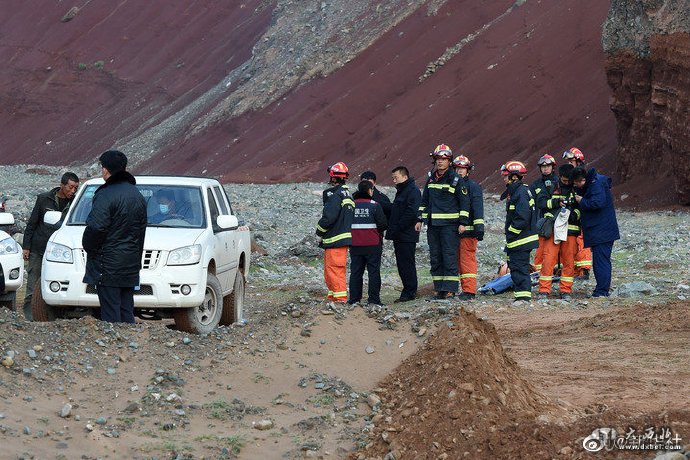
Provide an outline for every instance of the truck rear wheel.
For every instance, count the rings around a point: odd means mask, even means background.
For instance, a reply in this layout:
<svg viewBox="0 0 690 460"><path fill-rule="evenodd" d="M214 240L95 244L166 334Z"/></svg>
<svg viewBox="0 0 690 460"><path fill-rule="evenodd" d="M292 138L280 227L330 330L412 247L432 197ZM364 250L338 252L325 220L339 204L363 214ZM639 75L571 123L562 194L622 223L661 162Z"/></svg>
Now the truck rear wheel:
<svg viewBox="0 0 690 460"><path fill-rule="evenodd" d="M47 305L42 296L41 283L39 279L35 284L33 294L32 293L31 305L33 321L42 322L54 321L57 317L57 313L54 307Z"/></svg>
<svg viewBox="0 0 690 460"><path fill-rule="evenodd" d="M220 322L221 325L230 325L237 322L241 322L244 318L243 309L245 294L245 283L244 276L240 270L238 270L235 279L232 293L223 299L223 310Z"/></svg>
<svg viewBox="0 0 690 460"><path fill-rule="evenodd" d="M174 310L173 315L178 329L191 333L202 334L207 334L213 331L219 324L223 309L223 302L222 289L219 281L213 274L209 273L207 279L205 297L201 305L191 308Z"/></svg>

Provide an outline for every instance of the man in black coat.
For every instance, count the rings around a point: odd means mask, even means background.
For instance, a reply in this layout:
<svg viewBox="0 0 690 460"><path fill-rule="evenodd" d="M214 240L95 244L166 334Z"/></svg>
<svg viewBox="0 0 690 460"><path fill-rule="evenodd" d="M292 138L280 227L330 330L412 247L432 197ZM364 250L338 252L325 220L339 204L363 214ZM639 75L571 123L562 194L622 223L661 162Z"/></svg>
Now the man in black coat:
<svg viewBox="0 0 690 460"><path fill-rule="evenodd" d="M99 158L105 183L97 189L94 195L92 210L87 218L82 243L87 255L86 270L83 283L96 285L101 311L102 321L134 323L134 309L133 300L134 288L138 286L147 220L146 201L136 187L136 179L126 170L127 158L121 151L110 150L103 153Z"/></svg>
<svg viewBox="0 0 690 460"><path fill-rule="evenodd" d="M377 178L376 174L372 171L364 171L360 176L360 180L366 180L372 183L373 187L374 185L372 199L380 205L384 212L386 218L389 219L390 217L392 205L390 200L386 195L376 188L376 182Z"/></svg>
<svg viewBox="0 0 690 460"><path fill-rule="evenodd" d="M46 249L49 238L60 226L61 222L53 225L47 224L43 221L46 211L57 211L63 213L63 217L69 209L79 185L79 178L74 172L67 172L62 175L60 185L47 192L38 195L32 212L25 229L23 241L23 258L28 261L27 275L27 285L23 308L25 319L31 321L32 317L31 303L36 282L41 279L42 259Z"/></svg>
<svg viewBox="0 0 690 460"><path fill-rule="evenodd" d="M419 238L419 233L414 229L417 221L417 214L421 201L421 193L415 182L414 178L409 177L409 170L404 166L399 166L392 170L392 179L396 186L396 195L391 207L386 239L393 241L396 263L403 287L400 297L394 302L403 302L413 300L416 296L418 285L415 257L415 251Z"/></svg>

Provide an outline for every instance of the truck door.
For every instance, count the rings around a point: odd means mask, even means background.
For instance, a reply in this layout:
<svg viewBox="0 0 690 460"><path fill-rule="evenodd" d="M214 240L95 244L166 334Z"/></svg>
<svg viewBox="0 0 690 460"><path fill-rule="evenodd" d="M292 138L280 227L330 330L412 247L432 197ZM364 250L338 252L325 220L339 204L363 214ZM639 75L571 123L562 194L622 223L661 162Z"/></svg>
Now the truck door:
<svg viewBox="0 0 690 460"><path fill-rule="evenodd" d="M232 246L233 242L232 230L225 230L220 228L217 224L217 218L222 212L222 207L219 203L212 189L208 187L207 196L211 220L214 236L216 252L216 275L221 285L224 294L228 292L232 287L237 266L236 256Z"/></svg>

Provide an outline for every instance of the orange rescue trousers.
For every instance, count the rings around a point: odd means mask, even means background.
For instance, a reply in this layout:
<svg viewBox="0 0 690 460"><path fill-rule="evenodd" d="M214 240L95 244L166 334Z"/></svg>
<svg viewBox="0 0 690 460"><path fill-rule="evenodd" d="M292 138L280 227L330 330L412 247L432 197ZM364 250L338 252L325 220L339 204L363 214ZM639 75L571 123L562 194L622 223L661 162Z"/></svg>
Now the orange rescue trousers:
<svg viewBox="0 0 690 460"><path fill-rule="evenodd" d="M554 266L560 261L562 268L560 280L560 293L572 293L572 286L574 278L575 265L575 255L577 252L577 237L573 236L568 236L566 241L555 244L552 237L545 241L543 261L539 279L539 293L550 293L552 285Z"/></svg>
<svg viewBox="0 0 690 460"><path fill-rule="evenodd" d="M328 291L327 300L338 302L346 302L347 298L346 266L347 262L348 247L337 247L335 248L329 248L325 249L324 267L324 276Z"/></svg>
<svg viewBox="0 0 690 460"><path fill-rule="evenodd" d="M476 255L478 240L475 238L461 238L460 241L458 255L458 265L462 292L476 294L477 288L477 262Z"/></svg>
<svg viewBox="0 0 690 460"><path fill-rule="evenodd" d="M582 233L577 238L577 252L575 258L575 276L582 276L585 269L586 270L590 270L592 267L592 254L590 248L585 248Z"/></svg>

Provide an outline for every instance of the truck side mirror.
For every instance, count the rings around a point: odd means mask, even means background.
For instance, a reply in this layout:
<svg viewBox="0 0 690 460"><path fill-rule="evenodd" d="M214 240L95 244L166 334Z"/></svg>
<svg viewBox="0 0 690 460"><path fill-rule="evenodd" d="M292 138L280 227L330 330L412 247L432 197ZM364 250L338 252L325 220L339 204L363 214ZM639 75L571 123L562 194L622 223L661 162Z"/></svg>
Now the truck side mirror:
<svg viewBox="0 0 690 460"><path fill-rule="evenodd" d="M232 230L237 229L239 225L238 218L234 215L219 215L217 218L217 224L221 229L228 230Z"/></svg>
<svg viewBox="0 0 690 460"><path fill-rule="evenodd" d="M51 225L54 225L58 223L62 218L62 213L57 211L47 211L44 216L44 223Z"/></svg>

